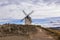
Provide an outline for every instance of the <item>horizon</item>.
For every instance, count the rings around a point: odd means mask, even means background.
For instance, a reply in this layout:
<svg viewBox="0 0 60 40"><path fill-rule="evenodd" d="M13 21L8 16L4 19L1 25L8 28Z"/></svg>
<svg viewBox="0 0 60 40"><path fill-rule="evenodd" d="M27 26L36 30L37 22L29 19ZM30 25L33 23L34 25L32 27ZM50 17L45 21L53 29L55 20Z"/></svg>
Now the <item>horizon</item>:
<svg viewBox="0 0 60 40"><path fill-rule="evenodd" d="M33 10L34 12L30 16L32 19L46 19L46 18L51 18L51 17L60 17L60 0L0 0L0 22L2 25L3 23L10 23L11 22L11 23L16 23L16 24L18 23L21 24L21 22L18 19L23 19L25 17L24 13L22 12L23 10L28 14ZM38 22L36 24L42 24L43 25L42 23L46 23L43 21L42 22L40 21L41 23L38 23ZM34 24L36 21L33 23ZM13 19L13 21L11 21ZM46 25L48 25L48 23ZM49 25L50 27L51 25ZM23 22L23 23L25 23ZM5 20L6 19L6 20ZM17 20L16 19L17 19ZM45 25L45 24L44 24Z"/></svg>
<svg viewBox="0 0 60 40"><path fill-rule="evenodd" d="M39 19L32 19L32 25L40 25L44 27L60 27L60 17L49 17L51 18ZM14 24L24 24L26 22L22 21L21 23L21 19L7 19L9 20L5 19L3 21L2 19L2 23L0 20L0 24L7 24L5 23Z"/></svg>

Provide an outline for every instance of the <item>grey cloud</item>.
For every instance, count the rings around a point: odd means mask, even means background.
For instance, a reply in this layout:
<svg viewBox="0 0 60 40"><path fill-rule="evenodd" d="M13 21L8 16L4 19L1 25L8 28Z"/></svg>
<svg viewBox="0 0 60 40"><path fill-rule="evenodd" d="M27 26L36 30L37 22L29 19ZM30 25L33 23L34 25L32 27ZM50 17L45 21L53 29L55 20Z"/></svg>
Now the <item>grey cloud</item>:
<svg viewBox="0 0 60 40"><path fill-rule="evenodd" d="M43 0L45 4L46 3L50 4L54 3L60 5L60 0Z"/></svg>
<svg viewBox="0 0 60 40"><path fill-rule="evenodd" d="M4 6L14 4L18 5L18 3L19 5L21 1L17 0L8 0L2 1L0 0L0 4L1 2L0 6ZM6 2L7 2L7 3L6 4Z"/></svg>
<svg viewBox="0 0 60 40"><path fill-rule="evenodd" d="M48 5L53 4L51 3L59 4L60 6L60 0L0 0L0 2L2 2L2 4L0 4L0 6L4 6L8 5L13 4L19 5L21 2L25 2L34 4L41 3ZM4 3L7 1L9 3Z"/></svg>
<svg viewBox="0 0 60 40"><path fill-rule="evenodd" d="M21 1L19 0L9 0L7 1L11 4L20 4Z"/></svg>
<svg viewBox="0 0 60 40"><path fill-rule="evenodd" d="M55 4L56 4L60 5L60 0L56 0Z"/></svg>

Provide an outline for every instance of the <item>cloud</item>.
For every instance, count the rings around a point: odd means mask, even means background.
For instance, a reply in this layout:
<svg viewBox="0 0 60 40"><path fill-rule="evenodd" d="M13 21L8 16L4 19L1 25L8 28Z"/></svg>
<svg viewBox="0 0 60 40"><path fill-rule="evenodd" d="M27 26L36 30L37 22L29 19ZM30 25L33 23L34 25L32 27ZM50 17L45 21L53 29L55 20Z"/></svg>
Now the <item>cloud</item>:
<svg viewBox="0 0 60 40"><path fill-rule="evenodd" d="M26 10L24 11L28 14L33 10L34 11L31 15L30 14L31 18L35 19L39 19L51 17L60 17L60 0L0 0L0 23L1 23L5 22L3 23L10 22L11 22L11 19L22 19L25 17L24 12L23 14L22 10ZM47 23L46 25L46 23L43 25L42 23L41 25L43 26L47 25L46 26L50 27L48 26L54 26L50 24L50 25ZM39 24L40 25L41 24L38 23L33 23L35 24ZM13 20L13 21L14 21L15 20Z"/></svg>
<svg viewBox="0 0 60 40"><path fill-rule="evenodd" d="M1 19L8 18L21 19L25 17L25 16L22 11L23 10L25 10L27 14L31 12L33 10L34 10L34 14L33 12L30 16L35 19L36 18L41 18L52 17L56 17L60 16L59 13L60 15L60 5L55 5L58 3L60 3L59 0L48 0L50 1L46 0L36 0L38 1L34 0L0 0L1 1L0 4L0 17ZM22 16L23 16L23 17L22 18Z"/></svg>

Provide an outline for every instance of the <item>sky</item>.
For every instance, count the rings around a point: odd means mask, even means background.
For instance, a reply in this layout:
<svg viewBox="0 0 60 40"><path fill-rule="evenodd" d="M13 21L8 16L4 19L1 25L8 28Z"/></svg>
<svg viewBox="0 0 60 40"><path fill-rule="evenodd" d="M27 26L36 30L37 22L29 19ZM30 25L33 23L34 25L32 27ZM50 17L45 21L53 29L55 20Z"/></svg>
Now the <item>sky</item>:
<svg viewBox="0 0 60 40"><path fill-rule="evenodd" d="M9 19L7 18L14 19L21 19L25 17L24 13L21 11L24 10L28 15L33 9L34 12L30 15L33 19L37 19L51 17L59 17L60 15L60 0L0 0L0 19Z"/></svg>
<svg viewBox="0 0 60 40"><path fill-rule="evenodd" d="M0 0L0 24L2 22L6 22L11 20L12 19L22 19L26 16L23 12L23 10L28 14L32 11L34 12L29 16L33 19L41 19L53 17L60 17L60 0ZM6 19L7 19L7 20L6 21Z"/></svg>

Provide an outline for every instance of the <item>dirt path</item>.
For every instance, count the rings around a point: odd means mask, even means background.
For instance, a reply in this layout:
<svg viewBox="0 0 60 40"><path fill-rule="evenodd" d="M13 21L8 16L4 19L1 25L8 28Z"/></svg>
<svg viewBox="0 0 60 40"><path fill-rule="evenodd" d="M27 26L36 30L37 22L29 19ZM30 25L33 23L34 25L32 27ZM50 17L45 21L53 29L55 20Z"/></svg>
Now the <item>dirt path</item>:
<svg viewBox="0 0 60 40"><path fill-rule="evenodd" d="M31 40L54 40L53 37L52 37L48 35L47 35L45 31L38 28L36 29L38 29L38 33L34 35L31 36Z"/></svg>
<svg viewBox="0 0 60 40"><path fill-rule="evenodd" d="M45 33L46 32L42 30L38 28L37 27L38 31L36 34L30 34L30 36L29 37L21 36L12 36L0 37L0 40L54 40L53 37L50 36Z"/></svg>

